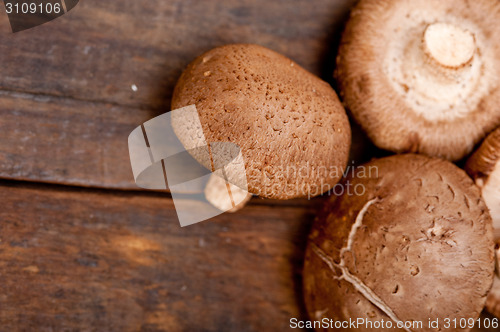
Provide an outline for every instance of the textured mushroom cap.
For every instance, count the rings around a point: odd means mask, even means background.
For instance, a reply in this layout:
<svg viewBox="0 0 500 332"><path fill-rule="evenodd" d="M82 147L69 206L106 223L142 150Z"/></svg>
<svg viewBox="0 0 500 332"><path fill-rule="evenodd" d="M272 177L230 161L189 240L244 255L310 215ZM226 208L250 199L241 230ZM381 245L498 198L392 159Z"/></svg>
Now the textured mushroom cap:
<svg viewBox="0 0 500 332"><path fill-rule="evenodd" d="M494 268L493 240L491 220L478 189L464 172L449 162L420 155L408 154L379 159L363 166L347 181L363 195L346 195L336 198L331 198L317 218L310 234L305 260L303 283L306 306L311 319L327 318L341 321L360 318L390 321L396 326L396 321L423 321L424 329L411 329L415 331L432 331L427 326L428 319L478 318L486 300L486 295L492 284ZM354 331L372 331L368 328L361 328Z"/></svg>
<svg viewBox="0 0 500 332"><path fill-rule="evenodd" d="M500 123L500 113L497 108L500 103L500 2L496 0L465 1L461 0L361 0L352 12L344 33L338 55L336 76L344 103L377 146L395 152L417 152L456 161L468 154L477 142Z"/></svg>
<svg viewBox="0 0 500 332"><path fill-rule="evenodd" d="M347 115L331 86L305 70L291 60L271 50L255 45L238 44L215 48L195 59L182 74L175 88L172 103L172 110L195 103L207 142L226 141L237 144L240 148L244 159L249 192L268 198L286 199L310 195L315 196L328 190L339 181L346 166L351 136Z"/></svg>
<svg viewBox="0 0 500 332"><path fill-rule="evenodd" d="M495 231L495 237L500 239L500 128L496 128L484 141L478 149L468 160L466 164L466 170L472 177L481 190L482 196L488 207L492 218Z"/></svg>

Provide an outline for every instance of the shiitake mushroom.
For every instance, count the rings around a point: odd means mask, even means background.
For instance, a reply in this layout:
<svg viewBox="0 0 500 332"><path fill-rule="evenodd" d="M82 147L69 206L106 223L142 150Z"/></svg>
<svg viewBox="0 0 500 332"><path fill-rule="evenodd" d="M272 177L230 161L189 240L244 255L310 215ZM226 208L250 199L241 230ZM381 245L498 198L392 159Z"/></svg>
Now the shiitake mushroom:
<svg viewBox="0 0 500 332"><path fill-rule="evenodd" d="M235 44L215 48L199 56L187 67L177 82L172 99L172 109L177 109L190 105L196 106L206 142L231 142L240 148L244 162L249 192L266 198L285 199L318 195L328 190L340 180L346 166L351 140L350 126L344 109L331 86L284 56L261 46L248 44ZM198 134L189 132L190 126L188 122L177 136L185 146L190 146Z"/></svg>
<svg viewBox="0 0 500 332"><path fill-rule="evenodd" d="M486 308L490 313L500 318L500 227L500 128L497 129L490 133L480 146L467 161L466 166L466 170L473 179L481 191L482 196L490 212L493 221L494 235L496 243L496 257L497 255L496 276L492 289L489 293Z"/></svg>
<svg viewBox="0 0 500 332"><path fill-rule="evenodd" d="M494 269L493 235L491 218L478 188L464 171L447 161L420 155L409 154L387 157L373 161L359 168L345 181L354 186L362 186L364 191L358 190L359 195L332 196L316 219L309 236L303 274L303 286L306 306L311 319L320 320L325 318L341 321L362 318L372 321L390 321L394 328L398 322L421 321L424 325L417 331L432 331L427 322L431 319L478 318L484 306L487 294L492 284ZM366 327L358 327L357 331L371 331Z"/></svg>
<svg viewBox="0 0 500 332"><path fill-rule="evenodd" d="M495 233L495 237L500 239L500 128L497 128L484 140L480 146L468 160L466 164L466 172L470 175L481 190L481 194L489 209L493 222Z"/></svg>
<svg viewBox="0 0 500 332"><path fill-rule="evenodd" d="M500 124L500 113L497 108L500 102L500 2L496 0L479 0L475 1L455 0L361 0L353 10L343 35L337 59L336 75L341 97L355 119L378 147L395 152L415 152L456 161L466 156L485 135Z"/></svg>

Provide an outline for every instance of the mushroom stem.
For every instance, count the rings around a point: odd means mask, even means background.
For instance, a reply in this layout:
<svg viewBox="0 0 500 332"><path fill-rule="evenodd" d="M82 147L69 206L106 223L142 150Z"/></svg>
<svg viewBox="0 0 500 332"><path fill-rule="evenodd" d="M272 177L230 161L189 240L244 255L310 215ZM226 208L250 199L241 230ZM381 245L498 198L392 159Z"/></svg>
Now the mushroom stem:
<svg viewBox="0 0 500 332"><path fill-rule="evenodd" d="M211 175L204 191L205 197L213 206L224 212L235 212L241 209L248 203L252 196L249 192L230 183L222 172L217 171Z"/></svg>
<svg viewBox="0 0 500 332"><path fill-rule="evenodd" d="M493 169L481 187L482 196L486 203L493 221L494 232L495 240L500 240L500 162L497 161ZM481 184L481 181L477 181L475 182Z"/></svg>
<svg viewBox="0 0 500 332"><path fill-rule="evenodd" d="M472 60L476 49L476 45L474 36L470 31L462 29L454 25L446 23L435 23L427 26L423 38L423 46L426 54L441 66L449 68L457 69L464 66Z"/></svg>

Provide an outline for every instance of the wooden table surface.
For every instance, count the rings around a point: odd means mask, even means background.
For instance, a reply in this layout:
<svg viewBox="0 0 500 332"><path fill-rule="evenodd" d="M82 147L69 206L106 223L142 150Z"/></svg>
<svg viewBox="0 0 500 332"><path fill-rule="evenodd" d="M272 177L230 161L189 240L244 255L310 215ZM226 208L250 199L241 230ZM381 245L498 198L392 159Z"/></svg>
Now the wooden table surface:
<svg viewBox="0 0 500 332"><path fill-rule="evenodd" d="M257 43L286 55L317 75L330 80L338 37L353 1L328 0L230 1L187 0L115 1L82 0L71 12L52 22L12 35L3 6L0 15L0 315L0 331L286 331L291 317L305 318L301 294L301 269L306 238L315 210L322 199L281 202L253 199L249 206L234 214L225 214L190 227L180 228L169 194L142 191L135 186L128 157L127 136L134 128L150 118L170 110L170 98L176 81L185 66L202 52L227 43Z"/></svg>
<svg viewBox="0 0 500 332"><path fill-rule="evenodd" d="M301 292L301 268L307 233L322 198L279 202L255 199L243 210L184 228L180 228L169 194L139 190L134 183L128 155L127 136L134 128L145 121L169 110L173 87L184 67L199 54L214 47L230 43L257 43L286 55L330 83L340 33L354 0L287 0L221 1L193 0L113 1L81 0L77 7L56 21L12 35L3 7L0 19L0 331L288 331L290 317L305 318ZM354 143L358 162L369 157Z"/></svg>

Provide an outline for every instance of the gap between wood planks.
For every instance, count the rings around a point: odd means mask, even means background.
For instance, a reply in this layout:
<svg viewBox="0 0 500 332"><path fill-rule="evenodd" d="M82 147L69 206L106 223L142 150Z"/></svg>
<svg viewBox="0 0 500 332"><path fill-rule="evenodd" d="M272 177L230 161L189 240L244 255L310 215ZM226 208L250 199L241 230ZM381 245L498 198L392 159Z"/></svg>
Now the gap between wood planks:
<svg viewBox="0 0 500 332"><path fill-rule="evenodd" d="M301 297L301 273L304 249L313 215L307 210L288 207L277 209L261 206L241 210L234 216L226 214L188 228L181 228L176 220L173 203L154 193L119 192L119 196L108 196L106 191L93 188L85 189L53 185L40 188L39 184L0 180L0 197L4 205L0 210L1 227L0 246L0 287L1 325L3 330L78 330L94 325L105 331L133 331L142 329L164 331L223 331L227 330L227 317L236 317L230 329L260 331L263 326L279 332L290 317L305 317Z"/></svg>
<svg viewBox="0 0 500 332"><path fill-rule="evenodd" d="M104 112L108 115L110 111L99 106L111 104L107 102L81 100L69 97L30 93L0 88L0 97L6 98L5 105L6 110L3 133L7 134L3 154L3 167L0 167L0 178L9 181L75 188L93 188L112 193L127 192L161 195L171 198L171 194L158 191L146 191L134 185L128 159L128 153L126 146L127 131L114 132L112 138L100 137L103 131L98 128L91 132L86 132L89 136L96 135L89 140L81 137L81 131L86 131L85 114L94 115L95 119L90 120L99 122L100 112ZM114 165L120 164L119 170L115 170L111 178L87 177L85 172L74 170L75 166L85 169L94 169L97 165L91 159L97 154L104 152L91 149L99 149L99 139L107 139L113 148L112 161ZM125 124L131 128L137 123L149 117L148 111L120 105L115 105L117 109L113 111L115 116L119 117L123 109L124 120L113 122L102 124L112 126ZM297 207L316 206L322 199L315 199L312 203L305 199L297 199L289 201L268 200L255 198L251 200L251 205L286 206ZM72 124L78 129L76 137L71 131L67 129L70 141L59 138L53 139L54 135L65 135L62 123L73 120L80 121ZM72 155L73 144L91 144L83 156ZM27 130L34 131L36 142L28 141L23 144L19 141ZM52 117L40 125L37 119L32 117L40 115L48 115ZM47 135L52 138L48 142L40 143L40 135ZM67 175L58 173L58 167L65 167L69 170ZM27 100L29 104L21 104L16 108L16 100ZM51 146L58 146L64 154L57 153ZM110 157L100 161L109 166ZM73 161L68 165L64 166L66 158ZM67 116L59 121L56 115ZM80 114L78 118L74 118L74 114ZM19 124L15 123L20 115ZM17 133L11 134L9 129ZM105 149L104 154L111 151ZM119 149L120 155L115 154ZM91 106L95 106L94 113ZM40 110L35 109L40 105ZM82 112L77 111L81 108Z"/></svg>
<svg viewBox="0 0 500 332"><path fill-rule="evenodd" d="M108 188L104 187L76 185L18 179L13 179L5 178L0 176L0 188L5 187L16 187L40 190L54 190L74 192L94 193L98 193L110 195L123 196L155 197L157 198L162 197L169 200L173 200L170 192L151 190L143 190L137 187L137 190L129 189ZM247 205L250 206L259 206L292 208L300 210L308 210L313 211L320 207L324 201L325 197L318 197L309 202L305 199L283 200L275 200L253 197Z"/></svg>

